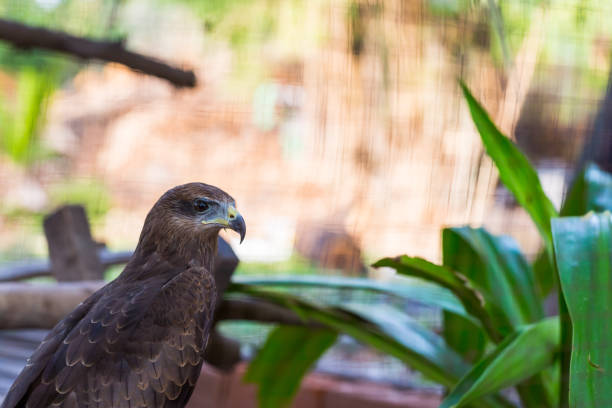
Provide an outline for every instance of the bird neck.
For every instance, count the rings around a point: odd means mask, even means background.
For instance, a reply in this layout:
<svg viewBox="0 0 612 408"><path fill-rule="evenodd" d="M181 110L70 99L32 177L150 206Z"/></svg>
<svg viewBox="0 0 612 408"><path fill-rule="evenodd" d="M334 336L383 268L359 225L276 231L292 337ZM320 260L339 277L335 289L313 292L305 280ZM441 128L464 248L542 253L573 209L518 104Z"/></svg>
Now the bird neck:
<svg viewBox="0 0 612 408"><path fill-rule="evenodd" d="M213 271L215 259L217 252L218 232L197 237L193 237L189 240L181 239L147 239L151 237L142 237L134 253L132 259L146 260L155 255L164 261L178 267L205 267L209 272Z"/></svg>

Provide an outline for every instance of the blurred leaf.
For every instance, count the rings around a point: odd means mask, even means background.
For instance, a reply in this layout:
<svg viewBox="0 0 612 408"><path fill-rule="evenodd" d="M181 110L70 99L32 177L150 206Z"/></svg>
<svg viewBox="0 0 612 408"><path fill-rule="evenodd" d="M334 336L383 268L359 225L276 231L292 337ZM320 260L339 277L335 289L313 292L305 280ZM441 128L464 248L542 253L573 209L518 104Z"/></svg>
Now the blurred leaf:
<svg viewBox="0 0 612 408"><path fill-rule="evenodd" d="M389 331L389 322L370 321L362 318L348 311L337 308L318 306L291 295L268 291L248 285L234 283L230 286L229 293L246 295L291 309L308 321L315 322L320 322L332 329L350 336L381 351L389 354L403 361L429 378L443 385L452 386L469 368L455 352L445 346L443 339L431 332L415 324L409 327L394 327Z"/></svg>
<svg viewBox="0 0 612 408"><path fill-rule="evenodd" d="M508 387L532 376L552 364L559 349L559 321L555 317L530 325L521 327L515 332L504 339L496 348L477 364L471 370L459 383L444 400L440 407L447 408L462 406L481 397Z"/></svg>
<svg viewBox="0 0 612 408"><path fill-rule="evenodd" d="M484 109L473 96L465 84L460 80L460 85L468 104L472 118L477 128L487 152L494 162L500 174L500 178L504 184L512 193L518 202L532 218L544 242L549 260L552 264L553 250L551 227L551 219L559 216L552 203L543 191L538 175L527 159L512 141L499 131ZM530 379L528 384L522 384L517 387L523 404L530 407L535 406L530 389L534 388L538 392L544 392L545 387L539 375ZM568 326L566 317L564 299L559 297L560 309L562 338L564 342L562 349L566 350L569 344L567 340ZM534 286L533 291L537 293L542 292L541 288L546 284L546 279L553 279L554 270L548 269L548 276L541 277L538 281L538 287ZM562 381L565 381L567 370L566 354L562 354ZM561 404L566 396L562 395Z"/></svg>
<svg viewBox="0 0 612 408"><path fill-rule="evenodd" d="M282 326L273 330L269 335L265 343L249 366L244 378L248 382L252 382L258 384L258 394L259 406L263 408L288 406L298 390L302 378L308 370L329 347L334 344L338 334L330 330L291 326Z"/></svg>
<svg viewBox="0 0 612 408"><path fill-rule="evenodd" d="M588 214L583 217L571 217L554 220L552 224L556 258L562 291L566 301L573 327L569 390L570 405L576 407L605 407L612 406L612 377L610 373L612 369L612 319L612 215L608 212L601 214Z"/></svg>
<svg viewBox="0 0 612 408"><path fill-rule="evenodd" d="M348 304L349 311L342 308L317 306L294 296L265 290L249 285L232 283L229 289L229 295L244 295L267 301L292 310L308 322L319 322L331 329L348 335L363 343L395 357L404 362L430 379L448 387L454 385L469 368L459 355L445 345L444 340L434 333L413 322L405 316L402 318L397 311L393 312L380 305L376 307L359 304ZM474 407L512 407L503 397L495 396L474 403Z"/></svg>
<svg viewBox="0 0 612 408"><path fill-rule="evenodd" d="M511 237L505 236L494 236L482 228L459 227L443 229L443 264L448 267L459 272L477 285L482 291L487 301L497 304L499 310L505 314L496 321L499 331L503 334L509 333L519 326L540 320L544 316L542 306L535 289L532 270L522 254L519 247Z"/></svg>
<svg viewBox="0 0 612 408"><path fill-rule="evenodd" d="M67 204L79 204L84 206L89 219L94 223L101 219L110 209L111 205L111 198L107 188L100 182L93 179L75 180L53 185L49 191L52 204L57 206Z"/></svg>
<svg viewBox="0 0 612 408"><path fill-rule="evenodd" d="M602 170L595 163L589 163L581 173L576 178L565 200L561 210L561 216L578 216L583 215L590 211L601 212L608 210L612 212L612 175Z"/></svg>
<svg viewBox="0 0 612 408"><path fill-rule="evenodd" d="M480 288L486 300L487 309L496 325L495 329L505 337L522 325L535 322L541 319L544 315L540 299L535 287L532 271L515 241L511 237L493 235L481 228L462 227L443 230L443 252L444 264L463 274L476 286ZM538 374L517 386L524 407L550 407L549 400L545 395L547 386ZM458 335L445 328L446 339L448 344L467 358L471 355L481 355L484 351L482 342L478 342L478 333L471 337L464 335ZM474 330L467 324L451 317L452 331L467 332Z"/></svg>
<svg viewBox="0 0 612 408"><path fill-rule="evenodd" d="M560 213L561 216L580 216L585 214L590 211L600 212L605 211L612 211L612 175L602 170L594 163L589 163L575 178L562 206ZM549 294L552 289L555 285L554 268L549 259L544 252L541 252L536 259L533 266L536 279L542 297Z"/></svg>
<svg viewBox="0 0 612 408"><path fill-rule="evenodd" d="M539 253L533 263L534 279L538 296L542 299L549 295L556 285L556 271L547 251L543 248Z"/></svg>
<svg viewBox="0 0 612 408"><path fill-rule="evenodd" d="M456 295L461 301L467 311L479 320L489 336L495 341L501 341L501 336L497 330L496 325L491 319L489 311L486 307L495 306L485 302L483 295L471 283L466 277L445 266L436 265L421 258L403 255L395 258L383 258L372 265L375 267L391 267L401 274L418 277L438 284L448 289Z"/></svg>
<svg viewBox="0 0 612 408"><path fill-rule="evenodd" d="M473 96L466 85L461 81L459 82L469 107L472 118L480 135L488 155L492 158L500 174L500 178L504 184L512 193L520 205L528 212L539 231L548 250L549 255L552 256L552 243L550 219L559 216L552 203L543 191L537 173L523 154L512 141L500 132L490 118L485 110Z"/></svg>
<svg viewBox="0 0 612 408"><path fill-rule="evenodd" d="M0 134L3 149L14 162L24 164L37 158L36 154L39 153L38 139L40 128L44 121L46 114L47 103L55 88L55 81L52 74L29 68L21 70L17 78L17 94L14 100L7 98L0 99L0 119L2 123Z"/></svg>
<svg viewBox="0 0 612 408"><path fill-rule="evenodd" d="M487 343L487 338L485 333L464 319L444 313L443 318L443 335L447 344L469 361L474 362L480 359L484 353ZM447 267L459 271L468 278L472 275L477 275L476 272L484 269L476 251L460 239L453 240L449 238L450 234L443 229L443 264ZM498 316L497 320L492 319L498 326L507 327L509 324L504 316L500 314L498 308L489 308L489 312ZM476 280L476 282L486 281L484 274L481 278ZM500 332L497 328L495 332ZM475 263L478 267L474 268ZM498 339L501 340L501 334Z"/></svg>
<svg viewBox="0 0 612 408"><path fill-rule="evenodd" d="M468 313L459 299L450 291L442 287L425 282L411 282L399 277L387 282L376 281L371 279L334 276L305 275L303 276L285 276L265 277L237 276L233 277L233 282L265 287L313 287L356 290L362 290L387 294L403 298L426 305L446 310L470 320L478 326L478 320Z"/></svg>
<svg viewBox="0 0 612 408"><path fill-rule="evenodd" d="M481 229L459 228L445 230L443 236L445 262L452 264L453 268L435 265L421 259L404 256L393 259L383 259L373 266L390 266L396 268L398 272L420 277L433 281L449 289L462 300L466 309L480 320L490 338L496 343L523 323L535 321L543 314L534 289L530 269L513 240L503 237L495 237ZM467 324L451 317L449 330L445 330L448 344L467 358L480 356L483 352L485 345L478 332L472 332L473 328ZM534 405L531 396L544 393L546 388L539 375L529 379L529 384L518 385L521 397L526 406L549 406L548 402ZM473 333L473 336L456 335L456 329L463 333Z"/></svg>
<svg viewBox="0 0 612 408"><path fill-rule="evenodd" d="M486 334L479 325L474 325L473 321L466 319L461 316L443 311L443 320L442 335L445 340L447 345L457 352L467 361L472 363L480 359L484 353L488 342L488 339Z"/></svg>

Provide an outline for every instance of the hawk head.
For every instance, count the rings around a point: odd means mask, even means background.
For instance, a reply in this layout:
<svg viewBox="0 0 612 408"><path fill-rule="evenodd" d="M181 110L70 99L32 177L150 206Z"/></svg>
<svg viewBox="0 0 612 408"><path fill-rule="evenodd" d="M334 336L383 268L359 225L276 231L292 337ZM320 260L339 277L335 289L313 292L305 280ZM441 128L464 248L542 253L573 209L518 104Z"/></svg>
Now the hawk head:
<svg viewBox="0 0 612 408"><path fill-rule="evenodd" d="M240 235L240 242L242 242L246 233L245 221L236 208L235 200L229 195L217 187L201 183L189 183L175 187L164 194L154 206L164 208L166 215L166 221L183 232L208 235L216 233L225 228L232 229Z"/></svg>
<svg viewBox="0 0 612 408"><path fill-rule="evenodd" d="M141 237L141 242L146 237L154 238L155 241L163 240L172 246L172 240L177 244L186 240L203 241L207 239L216 239L217 233L222 229L228 228L238 233L242 242L246 233L245 221L236 208L235 200L229 195L217 187L201 183L189 183L172 188L160 197L147 216Z"/></svg>

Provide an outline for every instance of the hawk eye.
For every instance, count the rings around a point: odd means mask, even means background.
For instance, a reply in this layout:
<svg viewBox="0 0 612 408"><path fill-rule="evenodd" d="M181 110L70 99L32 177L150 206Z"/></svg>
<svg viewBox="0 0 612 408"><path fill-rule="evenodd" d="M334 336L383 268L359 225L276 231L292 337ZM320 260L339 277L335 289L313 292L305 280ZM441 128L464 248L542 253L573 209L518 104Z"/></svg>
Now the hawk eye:
<svg viewBox="0 0 612 408"><path fill-rule="evenodd" d="M204 200L199 198L194 201L194 209L198 212L202 212L206 211L209 207L209 204Z"/></svg>

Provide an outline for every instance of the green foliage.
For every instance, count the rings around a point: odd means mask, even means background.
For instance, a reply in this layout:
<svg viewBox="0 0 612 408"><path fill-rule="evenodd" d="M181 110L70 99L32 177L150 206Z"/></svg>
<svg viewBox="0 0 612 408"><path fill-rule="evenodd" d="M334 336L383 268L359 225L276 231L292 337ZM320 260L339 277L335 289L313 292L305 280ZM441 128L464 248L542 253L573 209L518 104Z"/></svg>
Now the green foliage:
<svg viewBox="0 0 612 408"><path fill-rule="evenodd" d="M541 320L535 324L520 327L510 335L483 359L476 364L465 377L463 377L453 390L444 400L439 408L448 408L462 406L480 397L513 385L541 371L551 365L559 348L559 321L555 318Z"/></svg>
<svg viewBox="0 0 612 408"><path fill-rule="evenodd" d="M17 93L14 101L0 95L0 139L2 143L2 150L15 162L21 164L27 164L40 158L42 152L38 143L39 132L45 118L47 105L56 85L53 74L29 68L20 71L17 77Z"/></svg>
<svg viewBox="0 0 612 408"><path fill-rule="evenodd" d="M90 0L86 2L78 0L53 0L49 1L29 0L0 0L0 14L5 18L31 25L66 31L73 34L91 37L108 37L109 20L114 8L120 0ZM19 54L24 51L14 50ZM11 61L1 61L7 64ZM42 52L40 56L46 55Z"/></svg>
<svg viewBox="0 0 612 408"><path fill-rule="evenodd" d="M612 379L609 374L612 369L612 353L610 353L612 337L612 215L608 212L598 214L588 214L583 217L569 217L553 221L553 234L556 258L562 291L568 306L573 328L573 339L570 372L570 386L569 395L571 407L597 407L612 406Z"/></svg>
<svg viewBox="0 0 612 408"><path fill-rule="evenodd" d="M440 286L417 280L410 280L399 277L387 282L381 282L363 278L353 278L338 276L305 275L299 276L277 276L270 277L235 276L232 282L257 286L265 288L291 288L295 289L308 288L332 289L340 291L350 291L354 293L360 291L375 293L381 293L407 299L434 308L438 308L474 321L478 326L478 321L467 312L459 299L450 291Z"/></svg>
<svg viewBox="0 0 612 408"><path fill-rule="evenodd" d="M281 326L271 332L260 352L251 363L244 377L245 381L261 384L258 390L259 406L263 408L283 407L288 406L292 398L298 390L301 379L309 369L323 353L327 349L334 343L337 337L337 333L331 330L290 326Z"/></svg>
<svg viewBox="0 0 612 408"><path fill-rule="evenodd" d="M361 280L297 277L270 279L252 278L232 287L231 293L255 298L291 309L306 322L318 322L338 333L347 334L366 344L397 357L428 377L451 389L441 407L478 406L513 406L496 392L515 385L523 407L565 406L564 369L560 370L555 357L568 348L562 301L560 317L544 318L543 309L544 293L530 266L513 240L508 237L495 236L483 229L462 227L443 229L443 265L437 265L420 258L407 256L381 259L372 266L394 268L399 274L419 278L441 287L455 297L438 302L431 296L436 292L429 289L419 297L422 302L442 308L445 318L444 338L414 323L404 314L380 305L365 305L346 302L340 307L318 306L286 293L263 290L256 287L292 287L307 286L343 288L347 290L368 290L412 298L416 294L394 282L391 286ZM612 215L608 212L583 218L559 218L550 201L543 192L537 174L517 147L498 130L464 84L462 85L472 116L489 154L497 166L502 180L535 222L550 255L554 246L563 291L573 323L573 340L571 396L573 406L611 406L607 372L612 366L608 343L612 335ZM562 209L562 215L580 213L592 209L607 210L612 202L612 177L591 164L577 179ZM309 356L281 392L282 402L265 406L286 406L295 391L297 378L329 345L324 344L309 350ZM270 356L284 347L273 339L260 352ZM266 376L251 376L264 391L272 380ZM548 265L549 280L557 280L557 272L550 261ZM317 344L304 330L301 334L303 344ZM289 355L298 352L299 347L290 347ZM256 358L254 372L262 369ZM278 368L282 358L271 364ZM549 254L542 258L551 261Z"/></svg>
<svg viewBox="0 0 612 408"><path fill-rule="evenodd" d="M503 315L496 318L497 329L502 335L510 333L519 326L537 321L543 317L542 306L534 289L533 274L531 268L522 254L517 244L511 237L503 236L495 236L481 228L460 227L443 229L443 264L448 267L461 273L480 287L484 289L484 294L490 294L489 302L496 305L495 310L499 310Z"/></svg>
<svg viewBox="0 0 612 408"><path fill-rule="evenodd" d="M483 229L475 229L467 227L444 229L442 234L443 252L443 264L461 273L473 283L484 289L485 298L489 304L488 311L494 326L497 340L510 333L519 326L536 321L543 316L542 308L535 293L531 270L514 240L509 237L495 237ZM470 361L476 361L483 356L487 343L483 332L461 317L444 313L444 336L448 344Z"/></svg>
<svg viewBox="0 0 612 408"><path fill-rule="evenodd" d="M485 329L488 335L497 339L500 338L490 317L487 307L494 306L487 302L478 288L474 287L471 282L461 275L451 269L444 266L437 265L420 258L411 257L404 255L396 258L383 258L372 265L375 267L389 267L393 268L400 274L421 278L439 285L451 291L462 303L465 308Z"/></svg>
<svg viewBox="0 0 612 408"><path fill-rule="evenodd" d="M55 185L50 188L50 196L52 205L56 206L64 204L78 204L83 205L90 220L94 224L98 221L109 211L111 203L110 195L106 187L101 183L92 179L74 180Z"/></svg>
<svg viewBox="0 0 612 408"><path fill-rule="evenodd" d="M530 269L514 241L507 237L495 237L484 230L465 227L447 229L443 231L444 266L435 265L421 259L404 256L379 260L374 266L386 266L395 268L399 273L417 276L437 283L449 289L464 303L465 309L480 321L481 327L462 317L445 313L445 324L450 325L444 331L446 343L469 361L477 361L475 367L482 367L472 373L468 382L487 385L479 385L475 395L483 395L487 392L498 391L491 384L513 385L542 370L542 360L535 359L525 363L506 384L499 379L494 381L490 376L499 376L500 371L483 369L496 359L491 353L483 357L487 345L484 334L495 343L500 343L495 350L499 353L512 343L512 339L525 329L525 324L539 321L543 316L541 301L536 295ZM549 347L549 344L558 344L559 337L556 332L547 330L534 337L527 337L537 343L546 335L546 341L538 345L549 351L547 365L551 364L557 349ZM546 388L540 377L530 379L530 389L544 393ZM549 395L539 395L537 406L548 406ZM527 402L529 394L522 401ZM465 390L456 393L469 392Z"/></svg>
<svg viewBox="0 0 612 408"><path fill-rule="evenodd" d="M443 321L442 330L442 335L449 346L465 358L466 361L473 363L481 359L489 342L489 338L486 333L479 325L475 325L473 321L458 315L450 313L444 310L442 314Z"/></svg>
<svg viewBox="0 0 612 408"><path fill-rule="evenodd" d="M0 90L0 149L14 162L24 166L49 157L51 153L44 150L39 141L40 132L45 122L47 107L55 91L61 83L70 78L78 72L80 64L60 54L38 50L25 50L16 48L4 43L0 43L0 69L14 78L14 83ZM76 34L92 37L116 37L108 23L115 1L89 1L86 5L76 0L66 0L54 2L38 2L34 0L2 0L0 4L0 13L2 17L35 26L61 30Z"/></svg>
<svg viewBox="0 0 612 408"><path fill-rule="evenodd" d="M429 8L434 14L447 15L454 15L459 13L464 12L469 9L470 5L470 0L429 0L428 3Z"/></svg>
<svg viewBox="0 0 612 408"><path fill-rule="evenodd" d="M293 311L306 322L319 322L337 332L347 334L364 343L393 356L405 362L436 382L449 386L455 383L469 368L456 353L444 345L444 340L432 332L415 323L407 324L388 319L388 314L362 310L356 311L337 307L319 306L295 296L261 289L253 285L232 284L227 292L231 295L239 295L251 297L287 308Z"/></svg>
<svg viewBox="0 0 612 408"><path fill-rule="evenodd" d="M518 202L530 215L541 235L547 249L552 257L552 242L550 220L558 215L552 203L542 189L538 175L525 156L512 141L500 132L484 109L475 99L465 84L461 82L460 84L469 107L472 118L480 135L488 155L492 158L499 172L500 178L504 184L512 193Z"/></svg>
<svg viewBox="0 0 612 408"><path fill-rule="evenodd" d="M30 228L29 232L33 238L27 240L27 246L32 245L39 237L42 241L45 251L35 251L32 255L42 255L46 253L46 246L42 232L42 225L44 216L57 207L64 204L79 204L84 206L90 222L94 228L98 222L102 221L111 206L110 194L105 186L100 182L93 179L84 180L70 180L50 185L46 188L49 200L45 208L33 210L17 204L9 204L0 202L0 214L6 221L17 222ZM121 270L116 271L112 268L107 271L107 278L114 278ZM17 252L23 252L24 248L20 248ZM23 253L20 258L24 257Z"/></svg>
<svg viewBox="0 0 612 408"><path fill-rule="evenodd" d="M552 203L543 191L536 171L514 143L499 131L482 106L478 103L464 83L459 82L467 102L475 125L480 135L486 150L498 169L500 178L504 184L512 193L517 201L528 213L537 227L544 242L547 259L537 264L537 284L529 294L535 293L542 297L556 279L555 270L551 267L553 254L551 228L551 220L559 215ZM568 376L568 357L567 339L570 335L569 321L563 297L559 297L559 305L561 325L561 336L563 340L561 358L561 384L565 382ZM539 379L530 379L531 384L526 384L518 388L523 403L527 406L538 406L537 398L532 399L533 391L544 393L545 385L540 383ZM560 388L561 395L560 404L565 405L566 398L565 387ZM544 300L539 297L538 302Z"/></svg>
<svg viewBox="0 0 612 408"><path fill-rule="evenodd" d="M279 262L240 262L235 273L236 276L251 276L255 275L259 276L276 275L283 273L288 273L292 275L314 275L320 270L314 266L308 260L297 255L293 255L286 260Z"/></svg>
<svg viewBox="0 0 612 408"><path fill-rule="evenodd" d="M119 36L110 24L110 19L117 1L92 0L85 3L77 0L69 0L42 2L34 0L0 0L0 14L4 18L13 20L34 26L65 31L73 34L96 38L115 38ZM63 55L47 51L18 49L4 43L0 43L0 68L8 72L18 72L24 69L32 69L42 72L53 72L56 77L56 82L62 82L73 76L79 70L79 64ZM49 3L48 7L41 3Z"/></svg>
<svg viewBox="0 0 612 408"><path fill-rule="evenodd" d="M601 170L596 164L590 163L575 178L561 208L560 215L565 217L568 216L577 216L585 214L591 211L599 212L606 211L612 211L612 175ZM555 276L555 270L550 258L543 252L541 252L533 265L537 284L541 296L547 296L556 285Z"/></svg>
<svg viewBox="0 0 612 408"><path fill-rule="evenodd" d="M561 216L577 216L585 214L591 211L599 212L608 211L612 211L612 175L603 171L595 164L588 164L584 170L577 176L572 186L562 207L561 212Z"/></svg>

